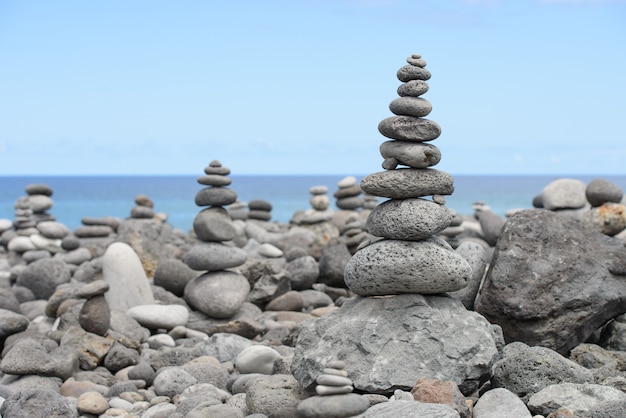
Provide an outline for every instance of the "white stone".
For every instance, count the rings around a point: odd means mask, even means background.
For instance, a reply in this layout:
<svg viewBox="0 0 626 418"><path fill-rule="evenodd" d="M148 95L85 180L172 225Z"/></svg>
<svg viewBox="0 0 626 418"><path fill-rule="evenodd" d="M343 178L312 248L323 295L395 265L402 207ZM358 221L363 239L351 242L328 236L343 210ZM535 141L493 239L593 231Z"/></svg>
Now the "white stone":
<svg viewBox="0 0 626 418"><path fill-rule="evenodd" d="M235 360L235 364L238 370L241 374L257 373L271 375L272 373L275 360L281 357L280 353L270 347L262 345L252 345L241 351Z"/></svg>
<svg viewBox="0 0 626 418"><path fill-rule="evenodd" d="M62 239L53 239L45 237L40 234L34 234L30 236L30 239L37 249L41 249L46 250L52 253L62 252L63 250L61 247Z"/></svg>
<svg viewBox="0 0 626 418"><path fill-rule="evenodd" d="M270 258L278 258L283 256L283 251L273 245L268 243L265 243L260 245L258 250L260 255Z"/></svg>
<svg viewBox="0 0 626 418"><path fill-rule="evenodd" d="M127 244L120 242L115 242L108 247L102 258L102 270L104 280L109 284L110 288L105 297L111 310L115 310L125 312L130 308L134 306L151 304L155 303L148 279L139 258L133 249Z"/></svg>
<svg viewBox="0 0 626 418"><path fill-rule="evenodd" d="M3 218L0 218L0 233L1 233L9 229L13 226L13 222L11 220Z"/></svg>
<svg viewBox="0 0 626 418"><path fill-rule="evenodd" d="M189 312L187 308L181 305L168 305L151 304L147 305L140 305L132 307L126 313L143 326L150 329L165 329L169 330L180 325L186 325L189 318Z"/></svg>
<svg viewBox="0 0 626 418"><path fill-rule="evenodd" d="M26 251L32 250L36 250L37 248L28 236L17 236L9 241L7 246L8 250L18 253L22 253Z"/></svg>

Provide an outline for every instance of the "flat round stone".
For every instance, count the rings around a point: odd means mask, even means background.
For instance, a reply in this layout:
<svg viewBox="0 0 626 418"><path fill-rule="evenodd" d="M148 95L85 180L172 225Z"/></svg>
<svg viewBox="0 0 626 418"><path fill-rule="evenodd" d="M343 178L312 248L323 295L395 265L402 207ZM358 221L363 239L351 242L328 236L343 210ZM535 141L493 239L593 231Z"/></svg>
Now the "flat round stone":
<svg viewBox="0 0 626 418"><path fill-rule="evenodd" d="M409 116L394 116L382 120L378 125L378 129L381 134L389 138L403 140L418 142L423 142L433 140L439 137L441 133L441 127L435 122L427 119Z"/></svg>
<svg viewBox="0 0 626 418"><path fill-rule="evenodd" d="M419 117L427 116L432 110L432 104L428 100L421 98L405 96L393 100L389 105L391 112L397 115L401 115Z"/></svg>
<svg viewBox="0 0 626 418"><path fill-rule="evenodd" d="M237 195L235 191L231 189L223 187L206 187L197 192L195 199L196 206L226 206L233 203L237 200Z"/></svg>
<svg viewBox="0 0 626 418"><path fill-rule="evenodd" d="M431 77L431 73L427 69L412 65L405 65L399 69L397 73L397 77L400 81L405 82L412 80L429 80Z"/></svg>
<svg viewBox="0 0 626 418"><path fill-rule="evenodd" d="M464 288L472 274L472 269L466 260L455 252L445 241L437 237L431 237L426 240L418 241L390 240L385 239L377 241L356 252L346 265L344 279L348 288L358 295L365 296L378 296L398 294L434 294L454 291Z"/></svg>
<svg viewBox="0 0 626 418"><path fill-rule="evenodd" d="M418 198L419 199L394 199L386 201L374 208L367 218L365 227L370 234L379 237L401 240L422 240L435 235L449 226L453 217L453 211L432 201Z"/></svg>
<svg viewBox="0 0 626 418"><path fill-rule="evenodd" d="M398 164L408 166L414 168L425 168L436 165L441 159L441 151L434 145L415 142L395 140L383 142L380 146L380 153L384 159L392 158L396 160Z"/></svg>
<svg viewBox="0 0 626 418"><path fill-rule="evenodd" d="M429 89L429 85L425 81L421 80L411 80L407 82L400 85L397 90L397 94L400 96L406 96L417 97L422 95L426 93Z"/></svg>
<svg viewBox="0 0 626 418"><path fill-rule="evenodd" d="M193 246L183 257L183 262L188 265L191 269L199 271L205 270L208 271L217 271L239 266L245 263L248 254L243 250L237 247L232 247L221 243L213 242L208 242Z"/></svg>
<svg viewBox="0 0 626 418"><path fill-rule="evenodd" d="M425 60L421 58L408 57L406 61L411 65L424 68L427 64Z"/></svg>
<svg viewBox="0 0 626 418"><path fill-rule="evenodd" d="M449 173L430 168L424 169L400 168L401 169L391 170L370 174L361 181L361 187L364 192L370 195L395 199L403 199L420 197L434 195L450 195L454 192L453 179Z"/></svg>
<svg viewBox="0 0 626 418"><path fill-rule="evenodd" d="M232 182L231 178L224 175L214 174L207 174L209 175L202 176L197 179L197 182L200 184L210 186L229 186Z"/></svg>

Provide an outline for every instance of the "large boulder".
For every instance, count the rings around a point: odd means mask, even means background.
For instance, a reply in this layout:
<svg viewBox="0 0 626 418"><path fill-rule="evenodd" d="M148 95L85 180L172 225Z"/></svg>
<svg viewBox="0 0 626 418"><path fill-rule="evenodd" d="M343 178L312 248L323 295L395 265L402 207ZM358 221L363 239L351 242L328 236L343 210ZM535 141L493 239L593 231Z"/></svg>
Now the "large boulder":
<svg viewBox="0 0 626 418"><path fill-rule="evenodd" d="M563 354L586 340L603 324L626 311L626 249L620 241L607 236L573 219L546 210L533 209L516 212L507 220L495 249L491 265L475 304L476 311L482 314L491 322L501 325L506 342L521 341L529 345L542 345Z"/></svg>
<svg viewBox="0 0 626 418"><path fill-rule="evenodd" d="M302 324L292 363L292 372L305 388L311 388L316 378L327 363L333 360L343 360L357 390L388 395L392 394L396 389L411 390L419 378L429 378L454 381L465 395L470 393L491 376L491 368L499 357L497 345L500 340L498 327L491 326L480 314L466 310L459 300L445 295L432 295L407 294L375 298L357 297L345 302L341 308L317 319Z"/></svg>

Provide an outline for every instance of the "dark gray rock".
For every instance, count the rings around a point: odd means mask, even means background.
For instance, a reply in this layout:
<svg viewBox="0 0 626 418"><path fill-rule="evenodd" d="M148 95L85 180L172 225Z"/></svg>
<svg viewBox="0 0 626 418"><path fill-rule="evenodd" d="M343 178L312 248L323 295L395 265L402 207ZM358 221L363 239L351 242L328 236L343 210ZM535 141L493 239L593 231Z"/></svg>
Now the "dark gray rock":
<svg viewBox="0 0 626 418"><path fill-rule="evenodd" d="M184 289L187 283L199 275L199 273L190 268L180 260L176 259L168 259L162 261L158 266L154 274L153 281L155 285L160 286L176 295L177 296L182 297L184 293Z"/></svg>
<svg viewBox="0 0 626 418"><path fill-rule="evenodd" d="M104 366L113 374L126 367L135 365L139 363L139 353L135 350L126 347L119 343L115 343L108 352L104 360Z"/></svg>
<svg viewBox="0 0 626 418"><path fill-rule="evenodd" d="M502 359L495 363L491 380L492 386L505 388L517 395L526 403L531 396L549 385L563 382L580 383L593 383L593 375L590 370L562 356L554 351L544 347L531 347L521 342L515 342L504 346Z"/></svg>
<svg viewBox="0 0 626 418"><path fill-rule="evenodd" d="M167 396L171 398L182 393L187 388L198 383L197 379L188 372L180 368L167 368L158 372L154 380L153 387L156 394L160 396Z"/></svg>
<svg viewBox="0 0 626 418"><path fill-rule="evenodd" d="M22 286L29 288L33 293L37 299L48 299L54 292L58 285L69 282L71 278L70 270L66 263L61 260L53 258L46 258L34 262L30 264L19 274L16 284Z"/></svg>
<svg viewBox="0 0 626 418"><path fill-rule="evenodd" d="M144 361L141 361L128 371L128 378L132 380L141 380L145 381L147 386L152 386L156 373L154 369L150 365L150 364Z"/></svg>
<svg viewBox="0 0 626 418"><path fill-rule="evenodd" d="M250 286L248 280L241 274L231 271L218 271L206 273L192 280L186 285L184 293L184 298L190 305L208 315L215 318L228 318L233 316L246 300L247 296L250 291Z"/></svg>
<svg viewBox="0 0 626 418"><path fill-rule="evenodd" d="M297 406L306 397L300 385L293 376L285 374L278 374L274 375L257 377L252 382L254 383L246 385L246 403L250 413L262 413L275 418L292 418L297 416Z"/></svg>
<svg viewBox="0 0 626 418"><path fill-rule="evenodd" d="M587 184L585 191L585 195L589 204L593 207L598 207L607 202L616 203L620 203L624 195L621 188L612 182L605 179L595 179Z"/></svg>
<svg viewBox="0 0 626 418"><path fill-rule="evenodd" d="M414 198L432 195L448 195L452 194L454 189L452 176L446 172L430 168L423 169L399 168L399 169L384 171L371 174L364 178L360 183L362 190L366 193L374 196L387 197L393 199L401 199Z"/></svg>
<svg viewBox="0 0 626 418"><path fill-rule="evenodd" d="M223 187L207 187L198 191L195 197L195 202L197 206L227 206L237 201L237 195L235 191L229 188Z"/></svg>
<svg viewBox="0 0 626 418"><path fill-rule="evenodd" d="M0 308L0 340L3 340L10 335L23 331L27 328L30 322L26 316L17 313L13 311Z"/></svg>
<svg viewBox="0 0 626 418"><path fill-rule="evenodd" d="M368 298L358 297L347 301L337 310L312 321L302 323L293 358L292 373L305 388L310 388L327 363L332 360L343 360L356 389L372 393L392 394L395 389L410 390L415 384L417 376L436 376L441 380L452 380L464 394L470 393L490 377L491 368L499 357L497 347L498 331L480 315L466 310L459 300L446 296L429 296L413 294L379 298ZM395 359L397 367L389 367L389 359Z"/></svg>
<svg viewBox="0 0 626 418"><path fill-rule="evenodd" d="M344 272L345 268L352 256L346 244L338 240L335 240L330 242L327 246L322 249L322 253L319 262L319 282L335 287L346 287L344 280Z"/></svg>
<svg viewBox="0 0 626 418"><path fill-rule="evenodd" d="M572 412L574 417L584 416L590 408L601 405L606 402L626 402L626 393L614 388L590 383L580 384L567 382L548 386L531 396L527 404L530 411L536 414L541 414L546 416L552 412L560 408L567 408Z"/></svg>
<svg viewBox="0 0 626 418"><path fill-rule="evenodd" d="M440 136L441 132L441 127L435 122L431 120L423 118L419 118L408 116L394 116L383 119L378 125L378 129L381 134L391 139L421 142L434 140Z"/></svg>
<svg viewBox="0 0 626 418"><path fill-rule="evenodd" d="M56 349L49 353L44 346L34 339L28 338L18 340L5 355L0 363L0 370L5 373L16 375L32 375L51 376L66 379L72 375L78 368L78 360L77 353L70 349L63 347Z"/></svg>
<svg viewBox="0 0 626 418"><path fill-rule="evenodd" d="M71 418L77 416L75 408L70 405L66 398L51 390L23 389L15 392L5 400L0 409L0 415L9 418L32 418L36 417L57 418Z"/></svg>
<svg viewBox="0 0 626 418"><path fill-rule="evenodd" d="M92 298L86 301L81 309L79 316L79 325L86 331L102 336L106 334L110 326L110 310L107 302L104 296L100 295Z"/></svg>
<svg viewBox="0 0 626 418"><path fill-rule="evenodd" d="M564 354L578 344L585 341L603 324L626 311L623 301L626 296L626 249L619 240L611 238L576 221L545 210L532 209L519 211L508 218L494 252L491 266L488 271L482 288L476 300L475 308L491 322L501 325L507 341L522 341L530 345L543 345Z"/></svg>
<svg viewBox="0 0 626 418"><path fill-rule="evenodd" d="M11 290L6 288L0 287L0 309L4 309L18 313L20 313L20 302Z"/></svg>
<svg viewBox="0 0 626 418"><path fill-rule="evenodd" d="M292 290L299 290L310 289L312 285L317 279L319 275L319 263L311 256L307 255L307 256L297 258L287 263L286 268L289 275Z"/></svg>

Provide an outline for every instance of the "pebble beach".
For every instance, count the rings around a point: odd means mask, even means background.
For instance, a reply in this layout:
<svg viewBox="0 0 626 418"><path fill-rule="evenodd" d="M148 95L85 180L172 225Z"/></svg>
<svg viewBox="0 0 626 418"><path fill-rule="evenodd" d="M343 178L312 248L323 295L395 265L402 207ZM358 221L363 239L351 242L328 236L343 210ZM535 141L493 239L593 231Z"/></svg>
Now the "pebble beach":
<svg viewBox="0 0 626 418"><path fill-rule="evenodd" d="M174 229L149 195L139 194L129 204L128 217L83 217L79 227L69 228L54 217L54 190L45 183L24 184L24 195L15 197L14 217L0 220L0 417L193 417L269 417L626 418L626 202L622 188L601 177L588 182L563 177L546 184L524 208L512 208L503 216L492 211L488 202L476 202L470 214L460 214L446 207L446 197L455 193L453 176L435 168L443 156L435 144L446 139L439 124L427 118L433 106L425 97L431 75L422 56L413 53L398 71L398 97L388 105L392 115L380 122L382 170L360 180L346 175L333 189L312 183L308 189L310 208L295 212L287 223L272 220L272 202L262 199L240 203L228 163L215 159L198 169L197 194L188 197L198 209L190 232Z"/></svg>

